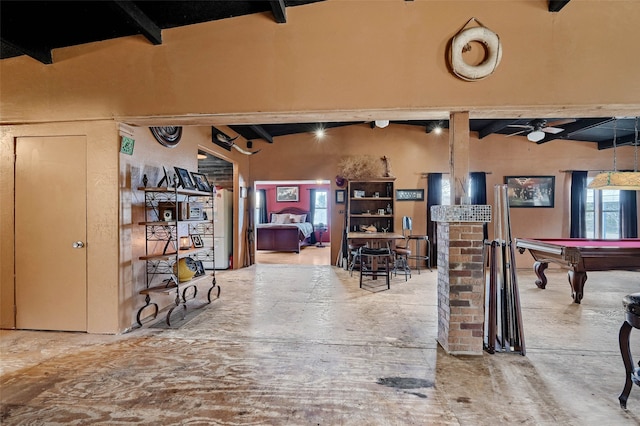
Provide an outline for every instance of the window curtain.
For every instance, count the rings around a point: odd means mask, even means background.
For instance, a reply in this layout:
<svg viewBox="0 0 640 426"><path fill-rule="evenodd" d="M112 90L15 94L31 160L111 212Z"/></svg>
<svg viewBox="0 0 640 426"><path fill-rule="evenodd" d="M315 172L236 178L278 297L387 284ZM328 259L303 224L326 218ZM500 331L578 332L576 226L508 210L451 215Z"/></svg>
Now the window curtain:
<svg viewBox="0 0 640 426"><path fill-rule="evenodd" d="M313 189L309 189L310 199L310 204L309 209L310 215L309 222L314 223L315 221L315 217L314 219L315 214L316 192L316 188L311 188ZM309 242L312 244L318 243L315 234L315 228L314 230L309 237Z"/></svg>
<svg viewBox="0 0 640 426"><path fill-rule="evenodd" d="M620 208L620 234L622 238L638 238L638 223L637 208L636 191L625 190L621 190L619 194Z"/></svg>
<svg viewBox="0 0 640 426"><path fill-rule="evenodd" d="M472 205L487 205L486 177L486 172L471 172L470 175L470 197Z"/></svg>
<svg viewBox="0 0 640 426"><path fill-rule="evenodd" d="M268 223L269 219L267 213L267 198L265 189L258 189L259 197L260 202L258 206L258 223Z"/></svg>
<svg viewBox="0 0 640 426"><path fill-rule="evenodd" d="M470 175L470 200L472 205L487 205L486 177L486 172L471 172ZM483 239L486 240L488 239L488 224L484 222L483 227Z"/></svg>
<svg viewBox="0 0 640 426"><path fill-rule="evenodd" d="M431 243L431 248L430 259L433 266L437 266L437 224L431 220L431 206L440 205L442 202L441 196L442 192L442 173L429 173L427 177L427 210L426 214L427 220L427 235Z"/></svg>
<svg viewBox="0 0 640 426"><path fill-rule="evenodd" d="M586 238L586 219L587 171L573 171L571 178L571 200L570 207L571 211L570 224L570 238Z"/></svg>

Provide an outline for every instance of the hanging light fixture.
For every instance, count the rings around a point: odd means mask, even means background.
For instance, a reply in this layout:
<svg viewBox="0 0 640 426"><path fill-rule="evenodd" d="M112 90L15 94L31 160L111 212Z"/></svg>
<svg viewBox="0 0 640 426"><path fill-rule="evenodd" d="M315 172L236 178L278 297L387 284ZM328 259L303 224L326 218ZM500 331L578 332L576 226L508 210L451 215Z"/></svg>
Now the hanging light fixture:
<svg viewBox="0 0 640 426"><path fill-rule="evenodd" d="M614 118L614 135L613 139L614 159L614 170L600 173L596 176L588 186L589 189L604 190L608 189L615 190L631 190L640 191L640 172L638 172L638 118L636 116L634 130L634 147L635 151L634 172L618 172L616 166L616 154L617 120Z"/></svg>

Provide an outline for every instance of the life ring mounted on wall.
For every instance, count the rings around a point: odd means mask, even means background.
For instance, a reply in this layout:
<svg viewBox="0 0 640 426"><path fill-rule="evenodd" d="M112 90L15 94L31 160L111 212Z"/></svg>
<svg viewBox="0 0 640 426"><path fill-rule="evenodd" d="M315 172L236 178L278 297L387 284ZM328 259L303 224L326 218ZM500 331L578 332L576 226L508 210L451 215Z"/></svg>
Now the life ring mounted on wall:
<svg viewBox="0 0 640 426"><path fill-rule="evenodd" d="M460 30L451 40L450 55L450 65L455 75L462 79L469 81L474 81L484 79L493 73L501 61L502 53L502 47L498 35L472 18L466 25L473 20L479 23L480 27L473 27ZM475 65L471 65L465 62L462 56L463 52L469 49L469 43L475 41L481 43L485 46L487 53L483 61L479 64Z"/></svg>

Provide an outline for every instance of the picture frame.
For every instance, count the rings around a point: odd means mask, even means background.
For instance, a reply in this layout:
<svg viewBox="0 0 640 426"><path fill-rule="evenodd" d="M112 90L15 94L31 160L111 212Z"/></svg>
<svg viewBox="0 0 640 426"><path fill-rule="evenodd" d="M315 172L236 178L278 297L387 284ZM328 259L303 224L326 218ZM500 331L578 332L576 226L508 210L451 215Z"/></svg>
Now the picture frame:
<svg viewBox="0 0 640 426"><path fill-rule="evenodd" d="M205 174L194 172L190 172L193 182L195 186L199 191L210 192L212 191L212 188Z"/></svg>
<svg viewBox="0 0 640 426"><path fill-rule="evenodd" d="M424 201L424 189L396 189L396 201Z"/></svg>
<svg viewBox="0 0 640 426"><path fill-rule="evenodd" d="M553 208L555 203L555 176L523 175L521 176L505 176L504 180L507 188L509 207L518 208Z"/></svg>
<svg viewBox="0 0 640 426"><path fill-rule="evenodd" d="M204 246L204 244L202 238L199 234L191 234L191 239L195 248L203 248Z"/></svg>
<svg viewBox="0 0 640 426"><path fill-rule="evenodd" d="M196 277L201 276L205 274L205 269L202 260L195 260L196 272L194 275Z"/></svg>
<svg viewBox="0 0 640 426"><path fill-rule="evenodd" d="M174 183L173 178L169 171L165 166L162 166L163 173L163 177L160 180L157 185L157 187L162 187L163 184L166 183L168 189L174 187Z"/></svg>
<svg viewBox="0 0 640 426"><path fill-rule="evenodd" d="M189 171L185 169L177 167L173 167L176 172L178 179L179 185L184 189L196 189L195 185L191 179Z"/></svg>
<svg viewBox="0 0 640 426"><path fill-rule="evenodd" d="M299 186L277 186L276 189L276 202L299 202Z"/></svg>
<svg viewBox="0 0 640 426"><path fill-rule="evenodd" d="M346 200L346 190L336 190L335 193L335 200L336 204L345 204Z"/></svg>

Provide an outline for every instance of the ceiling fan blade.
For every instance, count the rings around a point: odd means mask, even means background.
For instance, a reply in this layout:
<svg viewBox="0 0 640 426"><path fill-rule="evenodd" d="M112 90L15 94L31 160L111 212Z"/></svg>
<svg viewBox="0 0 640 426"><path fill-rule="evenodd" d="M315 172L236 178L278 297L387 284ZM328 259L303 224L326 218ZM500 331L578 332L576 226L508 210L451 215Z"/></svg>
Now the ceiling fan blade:
<svg viewBox="0 0 640 426"><path fill-rule="evenodd" d="M513 124L506 126L508 127L523 128L528 129L533 129L533 126L532 126L528 124L524 125Z"/></svg>
<svg viewBox="0 0 640 426"><path fill-rule="evenodd" d="M541 129L544 132L552 134L557 134L564 131L564 129L555 127L546 127Z"/></svg>
<svg viewBox="0 0 640 426"><path fill-rule="evenodd" d="M550 127L561 126L567 124L573 123L577 121L577 119L562 119L547 123L547 126L545 127Z"/></svg>
<svg viewBox="0 0 640 426"><path fill-rule="evenodd" d="M521 134L527 132L527 130L524 130L514 133L506 135L506 137L509 137Z"/></svg>

